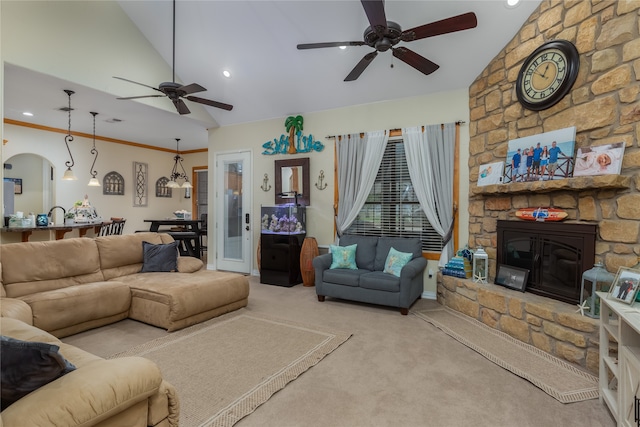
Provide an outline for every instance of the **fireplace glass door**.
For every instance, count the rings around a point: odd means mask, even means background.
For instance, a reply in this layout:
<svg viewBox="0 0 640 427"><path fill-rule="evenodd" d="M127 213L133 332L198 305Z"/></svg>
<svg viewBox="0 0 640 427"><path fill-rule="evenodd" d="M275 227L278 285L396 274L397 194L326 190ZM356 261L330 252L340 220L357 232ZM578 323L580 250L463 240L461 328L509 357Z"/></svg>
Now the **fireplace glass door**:
<svg viewBox="0 0 640 427"><path fill-rule="evenodd" d="M498 221L498 248L497 259L498 263L530 270L526 291L571 303L579 304L582 273L592 267L595 261L595 225L514 221Z"/></svg>

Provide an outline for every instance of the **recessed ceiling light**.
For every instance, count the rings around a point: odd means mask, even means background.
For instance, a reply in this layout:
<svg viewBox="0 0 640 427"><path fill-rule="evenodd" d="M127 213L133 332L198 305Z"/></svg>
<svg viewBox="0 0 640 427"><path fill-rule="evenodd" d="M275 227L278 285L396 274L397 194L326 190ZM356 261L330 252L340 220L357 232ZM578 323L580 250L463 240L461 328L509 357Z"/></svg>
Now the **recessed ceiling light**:
<svg viewBox="0 0 640 427"><path fill-rule="evenodd" d="M516 7L520 1L521 0L508 0L506 1L507 7Z"/></svg>
<svg viewBox="0 0 640 427"><path fill-rule="evenodd" d="M231 76L231 75L230 71L226 70L224 70L223 73L224 76L228 78L232 77Z"/></svg>
<svg viewBox="0 0 640 427"><path fill-rule="evenodd" d="M347 48L347 46L339 46L339 48L343 50Z"/></svg>
<svg viewBox="0 0 640 427"><path fill-rule="evenodd" d="M25 117L26 116L32 117L33 115L33 113L26 111L22 113Z"/></svg>

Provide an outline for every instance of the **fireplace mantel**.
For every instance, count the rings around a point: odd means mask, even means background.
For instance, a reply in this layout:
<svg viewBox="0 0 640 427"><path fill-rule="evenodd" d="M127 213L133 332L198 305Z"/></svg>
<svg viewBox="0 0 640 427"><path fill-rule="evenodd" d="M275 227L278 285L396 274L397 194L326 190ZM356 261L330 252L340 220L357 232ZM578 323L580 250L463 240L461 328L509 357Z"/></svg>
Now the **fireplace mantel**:
<svg viewBox="0 0 640 427"><path fill-rule="evenodd" d="M544 193L567 190L574 191L596 189L626 189L631 187L632 183L631 177L618 175L599 175L601 176L578 177L546 181L521 182L483 186L471 186L470 191L471 195L477 195L486 196L502 194L534 193Z"/></svg>

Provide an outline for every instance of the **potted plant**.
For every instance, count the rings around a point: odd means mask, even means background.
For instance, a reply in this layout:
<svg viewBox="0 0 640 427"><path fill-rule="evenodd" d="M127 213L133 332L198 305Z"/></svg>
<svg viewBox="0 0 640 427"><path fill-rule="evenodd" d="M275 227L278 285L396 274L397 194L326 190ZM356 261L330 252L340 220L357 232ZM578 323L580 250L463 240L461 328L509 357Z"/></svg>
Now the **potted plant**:
<svg viewBox="0 0 640 427"><path fill-rule="evenodd" d="M67 212L64 216L64 221L65 225L73 224L75 221L75 214L71 212Z"/></svg>

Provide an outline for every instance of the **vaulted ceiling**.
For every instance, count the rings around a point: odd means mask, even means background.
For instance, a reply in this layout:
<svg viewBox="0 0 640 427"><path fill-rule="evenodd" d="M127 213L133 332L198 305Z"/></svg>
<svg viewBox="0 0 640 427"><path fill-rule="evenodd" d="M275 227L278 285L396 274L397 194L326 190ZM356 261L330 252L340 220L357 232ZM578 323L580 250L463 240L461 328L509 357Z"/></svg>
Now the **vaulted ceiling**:
<svg viewBox="0 0 640 427"><path fill-rule="evenodd" d="M385 1L386 18L407 29L469 12L475 13L478 23L476 28L399 44L438 64L440 68L430 75L424 75L393 56L391 51L381 52L356 81L342 81L361 59L374 49L368 46L298 50L296 44L341 41L363 41L363 31L369 24L361 2L356 0L330 1L204 1L178 0L176 4L175 72L177 82L197 83L208 90L193 95L234 105L233 111L204 107L212 119L198 120L173 112L169 98L161 100L169 106L164 111L136 101L115 100L116 96L134 96L157 94L154 90L120 80L112 94L83 88L77 103L92 97L91 103L102 105L102 120L127 119L117 126L99 125L98 133L104 136L171 148L166 132L183 137L185 149L207 148L207 128L232 125L324 110L464 88L468 87L500 50L508 43L539 4L541 0L524 0L516 7L508 7L505 0ZM26 121L20 112L25 108L37 109L33 121L43 125L64 128L66 124L57 109L67 103L61 88L68 82L12 66L5 65L5 118ZM118 1L126 14L168 64L172 66L172 2L166 0ZM157 88L161 81L153 81L132 63L131 71L119 76ZM231 79L221 75L225 68L231 72ZM164 81L172 81L172 75L167 75ZM91 128L76 130L91 133ZM28 103L30 96L38 99Z"/></svg>

